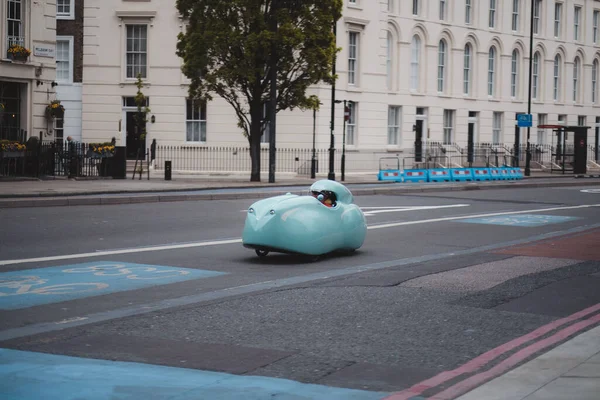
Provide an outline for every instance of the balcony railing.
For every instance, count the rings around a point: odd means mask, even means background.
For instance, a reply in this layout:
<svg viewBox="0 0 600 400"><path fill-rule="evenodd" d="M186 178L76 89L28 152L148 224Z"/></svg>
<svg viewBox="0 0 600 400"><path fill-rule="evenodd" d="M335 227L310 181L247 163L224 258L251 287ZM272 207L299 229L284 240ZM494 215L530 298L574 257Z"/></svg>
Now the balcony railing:
<svg viewBox="0 0 600 400"><path fill-rule="evenodd" d="M13 45L20 45L25 47L25 37L21 36L8 36L6 40L7 42L6 51L7 51L6 55L8 58L8 49Z"/></svg>

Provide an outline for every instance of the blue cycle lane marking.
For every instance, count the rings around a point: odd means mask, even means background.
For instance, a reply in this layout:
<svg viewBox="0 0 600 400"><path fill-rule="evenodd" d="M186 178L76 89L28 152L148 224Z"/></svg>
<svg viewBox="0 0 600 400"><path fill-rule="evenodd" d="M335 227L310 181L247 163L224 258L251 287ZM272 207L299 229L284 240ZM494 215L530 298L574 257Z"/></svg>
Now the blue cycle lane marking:
<svg viewBox="0 0 600 400"><path fill-rule="evenodd" d="M214 271L154 265L107 261L85 263L44 268L15 271L0 273L0 308L5 310L18 309L117 292L222 275L227 273Z"/></svg>
<svg viewBox="0 0 600 400"><path fill-rule="evenodd" d="M459 222L480 224L501 225L507 226L530 227L544 226L545 225L565 222L580 219L577 217L557 216L549 215L527 214L523 214L519 215L513 215L497 216L467 219L459 220Z"/></svg>
<svg viewBox="0 0 600 400"><path fill-rule="evenodd" d="M188 400L208 399L213 400L258 400L274 398L292 400L377 400L385 398L389 393L340 388L314 384L307 384L285 379L231 374L129 362L98 360L5 349L0 349L0 397L4 400L60 400L151 399Z"/></svg>

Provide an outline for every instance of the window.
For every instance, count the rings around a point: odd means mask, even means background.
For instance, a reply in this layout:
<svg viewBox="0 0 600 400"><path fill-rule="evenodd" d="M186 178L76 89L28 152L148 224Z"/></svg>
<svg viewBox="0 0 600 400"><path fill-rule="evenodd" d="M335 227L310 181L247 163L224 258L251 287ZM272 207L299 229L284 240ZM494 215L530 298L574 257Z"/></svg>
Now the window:
<svg viewBox="0 0 600 400"><path fill-rule="evenodd" d="M555 5L554 27L554 35L555 39L560 37L562 13L562 3L561 3L556 2Z"/></svg>
<svg viewBox="0 0 600 400"><path fill-rule="evenodd" d="M387 70L387 88L391 90L393 85L393 78L392 74L393 64L393 38L392 33L388 31L387 34L387 58L386 62Z"/></svg>
<svg viewBox="0 0 600 400"><path fill-rule="evenodd" d="M400 143L400 139L401 113L401 107L397 106L388 106L388 145L397 145Z"/></svg>
<svg viewBox="0 0 600 400"><path fill-rule="evenodd" d="M515 48L512 53L511 62L511 96L512 98L516 98L518 94L518 52Z"/></svg>
<svg viewBox="0 0 600 400"><path fill-rule="evenodd" d="M267 102L263 103L262 114L262 120L266 122L263 127L262 130L262 134L260 142L263 143L270 143L270 125L267 120L269 108L269 104L270 103Z"/></svg>
<svg viewBox="0 0 600 400"><path fill-rule="evenodd" d="M540 20L541 4L541 0L534 0L534 13L533 30L534 34L539 34L540 32Z"/></svg>
<svg viewBox="0 0 600 400"><path fill-rule="evenodd" d="M503 113L501 112L493 112L493 117L492 136L492 140L493 144L500 144L501 142L502 123L503 117Z"/></svg>
<svg viewBox="0 0 600 400"><path fill-rule="evenodd" d="M73 83L73 59L72 61L73 54L73 37L57 36L56 41L56 79L58 82Z"/></svg>
<svg viewBox="0 0 600 400"><path fill-rule="evenodd" d="M537 144L543 145L546 144L546 131L543 129L538 128L537 131ZM547 114L538 114L538 126L541 125L546 125L548 120L547 118Z"/></svg>
<svg viewBox="0 0 600 400"><path fill-rule="evenodd" d="M440 0L439 3L439 19L442 20L446 20L446 9L447 3L446 5L446 0Z"/></svg>
<svg viewBox="0 0 600 400"><path fill-rule="evenodd" d="M6 16L7 34L7 46L10 46L14 44L25 46L25 40L24 33L25 31L23 21L23 4L22 0L7 0L7 4L6 8L7 12Z"/></svg>
<svg viewBox="0 0 600 400"><path fill-rule="evenodd" d="M453 143L453 139L454 115L454 110L444 110L443 115L443 141L445 145L449 145Z"/></svg>
<svg viewBox="0 0 600 400"><path fill-rule="evenodd" d="M57 19L74 19L74 0L56 0L56 15Z"/></svg>
<svg viewBox="0 0 600 400"><path fill-rule="evenodd" d="M581 14L581 7L579 6L575 6L574 9L574 40L581 40L580 35Z"/></svg>
<svg viewBox="0 0 600 400"><path fill-rule="evenodd" d="M573 102L579 102L579 79L581 71L581 65L580 58L576 57L574 61L573 68Z"/></svg>
<svg viewBox="0 0 600 400"><path fill-rule="evenodd" d="M420 11L420 0L413 0L412 7L412 13L413 15L418 16Z"/></svg>
<svg viewBox="0 0 600 400"><path fill-rule="evenodd" d="M540 62L540 54L541 53L537 52L534 54L532 68L532 98L537 100L539 97L539 74L540 68L539 70Z"/></svg>
<svg viewBox="0 0 600 400"><path fill-rule="evenodd" d="M143 79L147 77L147 25L127 25L126 28L127 33L126 56L126 78L137 78L139 73Z"/></svg>
<svg viewBox="0 0 600 400"><path fill-rule="evenodd" d="M489 50L488 65L488 96L494 96L495 92L495 74L496 56L496 52L495 47L492 46Z"/></svg>
<svg viewBox="0 0 600 400"><path fill-rule="evenodd" d="M465 24L470 25L472 20L472 0L465 0Z"/></svg>
<svg viewBox="0 0 600 400"><path fill-rule="evenodd" d="M348 65L348 83L352 85L356 84L357 63L358 37L358 32L349 32Z"/></svg>
<svg viewBox="0 0 600 400"><path fill-rule="evenodd" d="M411 82L410 86L411 90L415 91L419 91L420 80L419 76L421 43L420 37L416 35L412 37L411 48Z"/></svg>
<svg viewBox="0 0 600 400"><path fill-rule="evenodd" d="M489 28L493 28L495 27L496 13L496 0L490 0L489 5Z"/></svg>
<svg viewBox="0 0 600 400"><path fill-rule="evenodd" d="M190 99L186 99L186 140L189 142L206 142L206 103L194 101Z"/></svg>
<svg viewBox="0 0 600 400"><path fill-rule="evenodd" d="M347 122L347 126L346 145L355 145L356 141L357 130L356 126L357 114L357 103L350 101L347 105L349 109L350 114L349 118Z"/></svg>
<svg viewBox="0 0 600 400"><path fill-rule="evenodd" d="M54 126L55 138L57 142L61 144L63 143L64 133L64 118L58 118L58 117L54 119Z"/></svg>
<svg viewBox="0 0 600 400"><path fill-rule="evenodd" d="M578 116L578 126L586 126L586 116Z"/></svg>
<svg viewBox="0 0 600 400"><path fill-rule="evenodd" d="M513 0L512 11L512 31L518 31L519 23L519 6L520 0Z"/></svg>
<svg viewBox="0 0 600 400"><path fill-rule="evenodd" d="M446 44L444 40L440 40L438 50L438 92L444 92L445 86L445 76L446 70L445 72L446 62Z"/></svg>
<svg viewBox="0 0 600 400"><path fill-rule="evenodd" d="M471 65L472 48L470 44L466 44L464 51L464 56L463 79L463 93L468 96L471 92Z"/></svg>
<svg viewBox="0 0 600 400"><path fill-rule="evenodd" d="M591 83L592 81L591 94L592 98L591 100L593 104L597 104L597 89L598 67L598 61L597 59L593 61L592 68L592 76Z"/></svg>
<svg viewBox="0 0 600 400"><path fill-rule="evenodd" d="M387 8L387 9L389 13L393 13L394 9L394 0L387 0L388 3Z"/></svg>
<svg viewBox="0 0 600 400"><path fill-rule="evenodd" d="M558 124L561 125L566 125L567 118L566 115L562 114L560 115L558 115Z"/></svg>
<svg viewBox="0 0 600 400"><path fill-rule="evenodd" d="M553 97L554 101L558 101L560 98L560 81L561 63L561 59L560 55L556 55L554 59L554 64L553 73L554 71L553 80Z"/></svg>
<svg viewBox="0 0 600 400"><path fill-rule="evenodd" d="M357 1L358 0L348 0L348 3L352 5L356 5Z"/></svg>
<svg viewBox="0 0 600 400"><path fill-rule="evenodd" d="M598 43L598 28L600 11L596 10L594 10L593 15L593 42L594 44Z"/></svg>

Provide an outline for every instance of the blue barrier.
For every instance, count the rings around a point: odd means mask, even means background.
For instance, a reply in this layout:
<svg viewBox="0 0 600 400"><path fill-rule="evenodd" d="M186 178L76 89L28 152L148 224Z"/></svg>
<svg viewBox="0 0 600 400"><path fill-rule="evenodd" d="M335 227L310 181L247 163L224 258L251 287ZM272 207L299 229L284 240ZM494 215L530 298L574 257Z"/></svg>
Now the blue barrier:
<svg viewBox="0 0 600 400"><path fill-rule="evenodd" d="M512 167L514 168L509 168L509 173L512 179L518 180L523 179L523 173L521 169L517 167Z"/></svg>
<svg viewBox="0 0 600 400"><path fill-rule="evenodd" d="M424 169L415 169L411 170L404 170L404 182L428 182L428 170Z"/></svg>
<svg viewBox="0 0 600 400"><path fill-rule="evenodd" d="M473 179L473 174L471 169L467 168L453 168L452 170L451 168L451 173L452 181L472 181Z"/></svg>
<svg viewBox="0 0 600 400"><path fill-rule="evenodd" d="M473 174L474 180L479 181L487 181L492 179L490 169L488 168L472 168L472 172Z"/></svg>
<svg viewBox="0 0 600 400"><path fill-rule="evenodd" d="M501 177L502 175L502 180L511 180L510 173L509 169L505 167L502 167L498 168L500 171Z"/></svg>
<svg viewBox="0 0 600 400"><path fill-rule="evenodd" d="M432 169L428 170L428 176L429 182L450 182L451 180L451 174L450 170L445 168L440 168L442 169Z"/></svg>
<svg viewBox="0 0 600 400"><path fill-rule="evenodd" d="M489 167L491 180L503 180L504 178L502 175L500 168L492 167L490 169Z"/></svg>
<svg viewBox="0 0 600 400"><path fill-rule="evenodd" d="M401 171L397 170L380 170L378 176L378 180L383 181L387 181L402 182L403 180L403 175Z"/></svg>

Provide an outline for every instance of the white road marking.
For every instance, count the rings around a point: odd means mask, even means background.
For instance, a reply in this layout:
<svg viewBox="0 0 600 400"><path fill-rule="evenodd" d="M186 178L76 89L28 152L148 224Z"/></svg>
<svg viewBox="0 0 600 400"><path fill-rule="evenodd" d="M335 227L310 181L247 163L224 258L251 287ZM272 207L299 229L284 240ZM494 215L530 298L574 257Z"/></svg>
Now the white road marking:
<svg viewBox="0 0 600 400"><path fill-rule="evenodd" d="M99 251L87 253L72 254L55 256L31 258L27 259L0 260L0 266L36 262L41 262L92 257L121 254L127 254L156 251L180 249L185 248L204 247L227 244L242 243L241 237L237 239L220 240L201 242L152 246L126 249ZM595 207L600 207L600 204L585 205L558 207L517 211L510 211L482 214L464 215L453 217L446 217L431 219L390 223L386 224L372 225L366 229L382 229L400 226L421 224L456 220L472 218L478 218L502 215L522 214L564 210L581 209Z"/></svg>
<svg viewBox="0 0 600 400"><path fill-rule="evenodd" d="M386 208L370 211L364 212L364 215L367 216L383 213L397 212L412 211L422 210L439 209L449 208L466 207L471 206L468 204L458 204L454 205L430 206L413 206L398 208ZM366 209L366 207L360 209Z"/></svg>
<svg viewBox="0 0 600 400"><path fill-rule="evenodd" d="M595 194L600 193L600 189L583 189L585 190L581 190L581 192L586 193L593 193Z"/></svg>

